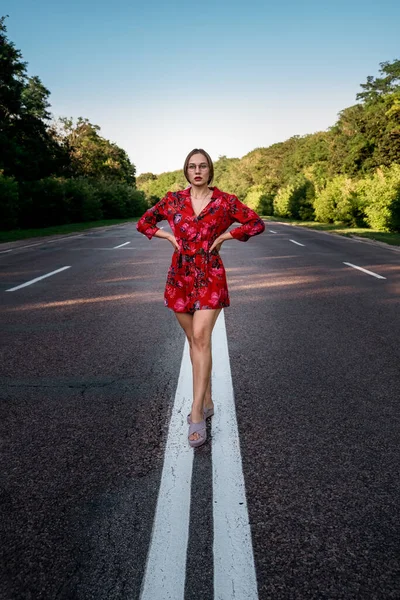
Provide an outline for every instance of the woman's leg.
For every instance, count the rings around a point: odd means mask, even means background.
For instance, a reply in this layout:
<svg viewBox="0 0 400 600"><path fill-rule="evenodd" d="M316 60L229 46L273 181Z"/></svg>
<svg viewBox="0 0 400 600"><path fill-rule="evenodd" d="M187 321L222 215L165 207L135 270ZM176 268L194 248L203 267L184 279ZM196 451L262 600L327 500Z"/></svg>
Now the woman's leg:
<svg viewBox="0 0 400 600"><path fill-rule="evenodd" d="M196 310L193 316L192 327L193 386L193 401L191 415L192 422L197 423L203 420L204 416L203 413L206 391L211 378L212 357L211 352L211 334L217 318L222 309L205 310ZM195 432L190 439L194 440L198 439L199 435Z"/></svg>
<svg viewBox="0 0 400 600"><path fill-rule="evenodd" d="M175 312L178 321L185 333L188 341L191 361L193 367L193 350L192 346L193 330L193 315L189 313L179 313ZM213 407L211 392L211 372L210 377L208 382L204 400L204 408L209 408ZM212 312L210 311L201 311L204 312Z"/></svg>

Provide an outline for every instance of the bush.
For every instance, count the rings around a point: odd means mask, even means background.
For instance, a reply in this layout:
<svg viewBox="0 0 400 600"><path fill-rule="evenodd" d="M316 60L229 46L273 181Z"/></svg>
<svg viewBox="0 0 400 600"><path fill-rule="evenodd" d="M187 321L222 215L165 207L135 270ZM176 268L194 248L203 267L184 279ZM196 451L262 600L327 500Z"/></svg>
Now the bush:
<svg viewBox="0 0 400 600"><path fill-rule="evenodd" d="M7 231L17 227L18 226L19 196L18 185L13 177L7 177L0 174L0 224L1 230Z"/></svg>
<svg viewBox="0 0 400 600"><path fill-rule="evenodd" d="M263 185L255 185L249 188L244 200L244 203L259 214L268 215L273 215L273 195L267 191Z"/></svg>
<svg viewBox="0 0 400 600"><path fill-rule="evenodd" d="M335 177L327 183L325 188L317 194L314 200L315 217L318 222L341 222L359 226L363 225L365 216L362 198L357 194L358 184L351 179L343 175L340 175Z"/></svg>
<svg viewBox="0 0 400 600"><path fill-rule="evenodd" d="M372 176L368 177L361 182L359 186L359 193L362 197L365 204L366 221L371 228L386 232L400 232L400 165L394 164L389 167L382 167Z"/></svg>
<svg viewBox="0 0 400 600"><path fill-rule="evenodd" d="M115 183L103 181L97 181L95 184L97 197L100 201L103 213L103 218L107 219L120 218L127 218L139 216L148 208L144 192L136 189L127 184L121 183Z"/></svg>
<svg viewBox="0 0 400 600"><path fill-rule="evenodd" d="M262 215L268 216L272 216L274 213L274 205L273 207L274 196L273 194L267 193L268 194L263 194L260 198L260 200L257 212Z"/></svg>
<svg viewBox="0 0 400 600"><path fill-rule="evenodd" d="M101 203L96 192L95 186L86 178L78 178L76 179L69 179L64 181L66 201L67 201L69 222L73 223L93 221L99 220L103 218L103 213Z"/></svg>
<svg viewBox="0 0 400 600"><path fill-rule="evenodd" d="M84 177L68 179L51 177L37 181L20 184L20 213L18 225L24 228L43 227L72 223L94 221L102 219L129 218L141 215L148 208L143 192L137 190L129 184L95 180Z"/></svg>
<svg viewBox="0 0 400 600"><path fill-rule="evenodd" d="M279 189L273 201L274 214L278 216L304 220L314 220L314 213L313 202L315 195L315 188L313 183L305 178L304 175L300 175L286 186Z"/></svg>
<svg viewBox="0 0 400 600"><path fill-rule="evenodd" d="M65 193L65 180L56 178L50 177L36 181L20 183L21 209L19 223L21 227L26 228L45 227L69 223L69 215L68 204Z"/></svg>
<svg viewBox="0 0 400 600"><path fill-rule="evenodd" d="M274 211L274 215L285 217L292 217L291 204L291 200L294 190L294 184L289 185L279 189L274 199L273 205Z"/></svg>

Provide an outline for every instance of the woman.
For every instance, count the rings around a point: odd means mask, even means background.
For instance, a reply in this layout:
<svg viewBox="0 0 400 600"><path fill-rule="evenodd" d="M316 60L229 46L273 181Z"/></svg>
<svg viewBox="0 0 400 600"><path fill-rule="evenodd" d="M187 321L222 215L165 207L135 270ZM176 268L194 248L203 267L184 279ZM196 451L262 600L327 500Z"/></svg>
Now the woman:
<svg viewBox="0 0 400 600"><path fill-rule="evenodd" d="M173 310L188 339L193 373L193 400L191 412L188 416L189 430L188 442L193 448L202 445L206 440L206 419L215 413L211 395L211 336L214 325L221 309L230 305L225 271L219 252L223 242L232 238L243 242L264 231L265 225L255 212L239 201L237 197L210 186L214 172L211 157L202 149L194 149L188 155L184 164L184 174L191 186L182 191L170 192L140 218L136 228L150 239L154 236L166 239L173 244L174 252L168 273L164 298L165 306ZM167 219L173 234L159 229L155 223ZM243 224L229 232L225 232L234 221Z"/></svg>

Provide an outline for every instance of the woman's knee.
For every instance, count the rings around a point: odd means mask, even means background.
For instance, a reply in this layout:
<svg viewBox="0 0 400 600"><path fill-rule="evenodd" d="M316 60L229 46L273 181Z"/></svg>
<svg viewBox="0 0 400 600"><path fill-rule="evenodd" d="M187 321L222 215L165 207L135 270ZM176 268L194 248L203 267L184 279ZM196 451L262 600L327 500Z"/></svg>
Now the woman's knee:
<svg viewBox="0 0 400 600"><path fill-rule="evenodd" d="M193 330L192 341L192 347L195 347L196 349L205 350L211 348L211 336L209 332L205 329L199 329L194 331Z"/></svg>

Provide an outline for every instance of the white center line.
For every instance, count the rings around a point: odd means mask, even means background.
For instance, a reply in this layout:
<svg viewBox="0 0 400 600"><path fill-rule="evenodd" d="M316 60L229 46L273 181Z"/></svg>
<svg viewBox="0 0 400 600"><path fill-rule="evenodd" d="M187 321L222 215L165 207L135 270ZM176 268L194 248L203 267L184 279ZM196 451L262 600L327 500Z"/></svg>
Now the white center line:
<svg viewBox="0 0 400 600"><path fill-rule="evenodd" d="M387 278L368 270L356 265L355 265L351 263L345 262L342 264L344 264L351 267L361 271L365 273L375 277L379 279L385 279Z"/></svg>
<svg viewBox="0 0 400 600"><path fill-rule="evenodd" d="M192 375L188 344L186 339L167 441L163 469L146 568L145 575L142 584L141 600L184 600L184 595L190 511L190 501L192 470L194 452L187 440L188 428L185 417L190 411L190 401L192 390Z"/></svg>
<svg viewBox="0 0 400 600"><path fill-rule="evenodd" d="M127 241L129 242L126 242L113 248L113 249L117 249L127 245L131 243L132 242Z"/></svg>
<svg viewBox="0 0 400 600"><path fill-rule="evenodd" d="M213 331L213 378L212 382L213 394L218 401L212 424L213 505L214 516L214 600L258 600L257 584L242 465L229 357L224 315L224 311L221 311Z"/></svg>
<svg viewBox="0 0 400 600"><path fill-rule="evenodd" d="M44 275L36 278L18 286L6 290L4 291L10 292L15 291L24 287L28 286L41 280L63 271L66 269L71 268L70 266L66 266L57 270Z"/></svg>
<svg viewBox="0 0 400 600"><path fill-rule="evenodd" d="M297 245L302 246L304 247L305 245L298 242L292 239L289 240L289 241Z"/></svg>
<svg viewBox="0 0 400 600"><path fill-rule="evenodd" d="M213 419L211 440L213 471L214 560L214 599L219 600L257 600L258 596L253 553L239 443L225 326L224 311L220 312L212 336L213 358L213 391L218 401ZM162 474L150 545L141 592L140 600L183 600L185 592L186 564L189 531L191 482L194 451L188 444L186 416L190 410L192 390L192 373L187 340L185 342L184 351L167 440Z"/></svg>
<svg viewBox="0 0 400 600"><path fill-rule="evenodd" d="M269 230L270 233L276 234L277 232L273 230Z"/></svg>

